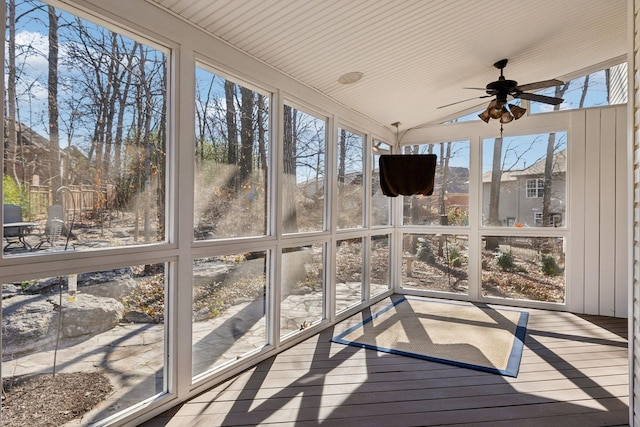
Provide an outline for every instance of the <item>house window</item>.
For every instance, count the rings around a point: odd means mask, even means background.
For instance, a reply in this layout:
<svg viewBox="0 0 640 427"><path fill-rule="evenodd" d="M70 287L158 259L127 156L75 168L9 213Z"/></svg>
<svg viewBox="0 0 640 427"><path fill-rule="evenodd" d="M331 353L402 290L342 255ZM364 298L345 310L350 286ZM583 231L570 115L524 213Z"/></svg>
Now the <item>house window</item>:
<svg viewBox="0 0 640 427"><path fill-rule="evenodd" d="M544 196L544 179L537 178L533 179L526 179L526 198L540 198Z"/></svg>
<svg viewBox="0 0 640 427"><path fill-rule="evenodd" d="M562 225L562 213L550 213L548 223L547 225L553 227L558 227ZM534 212L534 226L543 226L543 212Z"/></svg>
<svg viewBox="0 0 640 427"><path fill-rule="evenodd" d="M539 227L543 225L543 216L542 212L535 212L534 215L534 226Z"/></svg>

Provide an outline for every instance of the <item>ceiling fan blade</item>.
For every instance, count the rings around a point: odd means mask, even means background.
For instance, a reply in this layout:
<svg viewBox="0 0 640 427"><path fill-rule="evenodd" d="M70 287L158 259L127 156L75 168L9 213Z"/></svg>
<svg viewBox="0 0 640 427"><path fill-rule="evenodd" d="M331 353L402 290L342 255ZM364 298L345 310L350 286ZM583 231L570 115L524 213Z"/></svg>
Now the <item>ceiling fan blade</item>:
<svg viewBox="0 0 640 427"><path fill-rule="evenodd" d="M553 105L557 105L565 101L561 98L546 96L537 94L527 93L515 93L512 97L517 98L524 99Z"/></svg>
<svg viewBox="0 0 640 427"><path fill-rule="evenodd" d="M437 107L437 109L443 108L466 102L473 100L490 97L494 95L483 95L485 96L475 97L471 98L455 102Z"/></svg>
<svg viewBox="0 0 640 427"><path fill-rule="evenodd" d="M486 89L486 87L481 88L477 87L463 87L463 89L480 90L485 91Z"/></svg>
<svg viewBox="0 0 640 427"><path fill-rule="evenodd" d="M515 87L515 91L523 91L521 92L541 89L564 84L565 83L561 81L556 79L547 80L526 84L520 85Z"/></svg>

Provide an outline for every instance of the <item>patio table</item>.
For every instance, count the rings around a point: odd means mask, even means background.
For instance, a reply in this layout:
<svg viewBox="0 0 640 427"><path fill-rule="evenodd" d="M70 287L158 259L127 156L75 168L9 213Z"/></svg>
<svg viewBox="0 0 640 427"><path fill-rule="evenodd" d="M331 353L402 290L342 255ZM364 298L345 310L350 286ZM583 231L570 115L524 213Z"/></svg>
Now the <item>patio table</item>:
<svg viewBox="0 0 640 427"><path fill-rule="evenodd" d="M4 235L7 242L8 243L4 246L3 251L7 249L11 244L18 243L22 245L26 249L31 252L32 247L25 239L25 238L31 228L37 227L39 224L35 222L9 222L3 224ZM11 236L7 239L6 233L8 229L17 229L17 234ZM11 240L17 238L17 241Z"/></svg>

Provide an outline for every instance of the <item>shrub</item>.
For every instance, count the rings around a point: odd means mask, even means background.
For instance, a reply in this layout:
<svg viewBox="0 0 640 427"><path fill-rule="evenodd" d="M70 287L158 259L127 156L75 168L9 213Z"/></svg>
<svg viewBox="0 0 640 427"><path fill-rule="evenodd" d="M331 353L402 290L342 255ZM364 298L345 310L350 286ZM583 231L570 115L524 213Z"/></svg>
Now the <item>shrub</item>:
<svg viewBox="0 0 640 427"><path fill-rule="evenodd" d="M457 268L462 266L463 257L459 250L456 246L453 246L449 248L447 257L449 262L452 266Z"/></svg>
<svg viewBox="0 0 640 427"><path fill-rule="evenodd" d="M28 193L26 189L22 188L11 179L8 175L4 175L3 180L3 203L15 205L22 207L22 216L29 219L31 216L28 204Z"/></svg>
<svg viewBox="0 0 640 427"><path fill-rule="evenodd" d="M548 276L556 276L560 274L561 270L556 261L555 256L547 254L541 254L541 269L544 274Z"/></svg>
<svg viewBox="0 0 640 427"><path fill-rule="evenodd" d="M431 263L435 261L435 257L432 249L429 243L425 242L420 242L417 244L417 248L416 255L418 260L422 262Z"/></svg>
<svg viewBox="0 0 640 427"><path fill-rule="evenodd" d="M447 213L448 221L448 225L468 225L468 216L467 212L457 207L452 209Z"/></svg>
<svg viewBox="0 0 640 427"><path fill-rule="evenodd" d="M514 270L515 266L514 258L511 249L507 251L502 251L496 256L495 261L498 266L505 272L512 271Z"/></svg>

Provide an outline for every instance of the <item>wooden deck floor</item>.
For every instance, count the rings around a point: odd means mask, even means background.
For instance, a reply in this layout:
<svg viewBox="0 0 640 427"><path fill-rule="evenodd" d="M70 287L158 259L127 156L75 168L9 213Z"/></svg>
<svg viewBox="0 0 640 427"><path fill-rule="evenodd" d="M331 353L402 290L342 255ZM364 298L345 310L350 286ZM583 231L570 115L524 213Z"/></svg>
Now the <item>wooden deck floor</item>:
<svg viewBox="0 0 640 427"><path fill-rule="evenodd" d="M341 324L329 329L143 424L147 427L168 426L243 426L247 425L308 426L424 426L441 425L474 426L616 426L628 425L628 381L627 320L538 310L525 310L530 313L524 351L518 378L513 378L332 343L330 339L347 325ZM369 308L346 322L354 324L371 315Z"/></svg>

